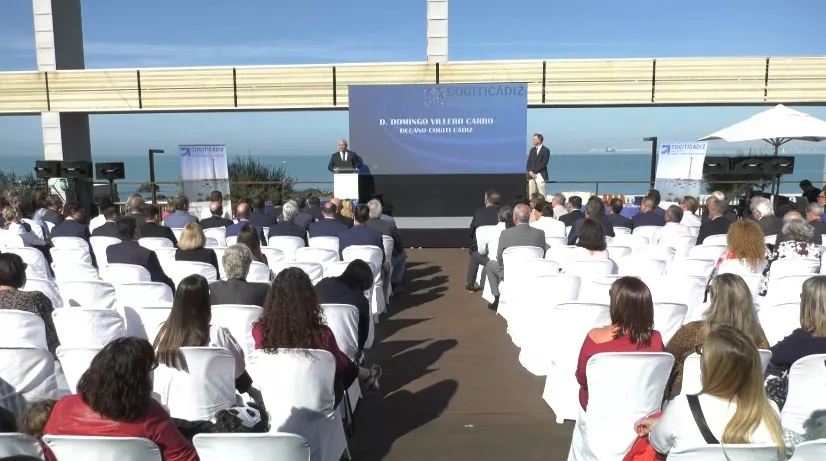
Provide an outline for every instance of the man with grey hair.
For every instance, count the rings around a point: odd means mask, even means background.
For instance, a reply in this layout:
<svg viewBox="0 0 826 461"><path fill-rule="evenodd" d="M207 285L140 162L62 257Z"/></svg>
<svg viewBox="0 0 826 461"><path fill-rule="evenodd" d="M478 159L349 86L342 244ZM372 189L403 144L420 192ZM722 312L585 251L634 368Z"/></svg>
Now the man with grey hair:
<svg viewBox="0 0 826 461"><path fill-rule="evenodd" d="M383 210L381 202L377 199L373 199L368 202L369 214L369 218L365 225L378 231L384 236L390 236L393 240L393 248L391 262L391 282L393 294L399 294L403 292L404 276L404 270L406 259L406 255L400 233L394 222L381 219Z"/></svg>
<svg viewBox="0 0 826 461"><path fill-rule="evenodd" d="M544 231L530 226L529 223L531 210L527 204L519 204L514 207L513 216L514 226L502 231L499 237L498 251L495 260L489 260L486 256L483 260L491 290L495 300L488 307L492 310L498 310L499 292L499 284L504 276L504 268L503 253L508 248L518 246L534 246L542 249L543 255L547 246Z"/></svg>
<svg viewBox="0 0 826 461"><path fill-rule="evenodd" d="M568 212L565 206L566 198L564 194L558 193L553 195L551 202L553 208L553 212L554 218L558 219L563 216L567 214Z"/></svg>
<svg viewBox="0 0 826 461"><path fill-rule="evenodd" d="M282 211L282 217L277 224L274 225L269 228L269 238L276 236L289 236L301 238L304 242L305 247L307 244L307 230L302 226L295 223L294 220L298 214L298 207L296 201L290 200L284 204Z"/></svg>
<svg viewBox="0 0 826 461"><path fill-rule="evenodd" d="M783 230L778 234L774 244L776 249L782 242L790 240L786 234L785 229L787 223L793 220L799 220L805 223L802 214L795 209L784 214L782 219L784 224ZM822 245L822 237L821 233L817 231L815 225L818 224L822 225L822 221L816 217L816 221L808 223L812 230L811 236L805 241L818 245ZM820 207L822 214L822 207L815 203L808 206L811 207L814 205ZM810 211L807 209L807 219L810 219Z"/></svg>
<svg viewBox="0 0 826 461"><path fill-rule="evenodd" d="M774 211L770 200L761 196L753 197L750 207L752 214L766 236L775 235L780 233L783 225L783 221L774 215Z"/></svg>
<svg viewBox="0 0 826 461"><path fill-rule="evenodd" d="M812 237L814 233L813 228L804 221L798 212L793 212L798 216L784 221L781 232L784 236L786 241L790 241L796 244L803 243L807 243L811 244Z"/></svg>
<svg viewBox="0 0 826 461"><path fill-rule="evenodd" d="M131 217L135 219L138 224L146 221L146 217L143 213L143 208L145 205L145 201L141 194L135 193L128 198L125 206L126 210L124 217Z"/></svg>
<svg viewBox="0 0 826 461"><path fill-rule="evenodd" d="M806 219L807 223L813 227L815 234L822 234L826 233L826 225L823 221L824 208L823 205L815 202L816 203L810 203L807 207Z"/></svg>
<svg viewBox="0 0 826 461"><path fill-rule="evenodd" d="M213 306L222 304L251 305L264 307L270 284L262 283L251 283L246 281L252 261L252 252L245 244L235 244L226 249L222 257L222 263L226 276L226 280L217 281L210 284L210 301Z"/></svg>
<svg viewBox="0 0 826 461"><path fill-rule="evenodd" d="M305 231L308 231L310 223L314 222L316 220L309 213L303 212L300 205L295 199L291 199L286 202L291 203L295 210L295 214L290 220L297 225L303 227ZM282 213L278 220L279 221L286 219L283 212L283 206L282 209Z"/></svg>
<svg viewBox="0 0 826 461"><path fill-rule="evenodd" d="M683 211L681 207L677 205L670 205L665 211L665 225L654 231L650 244L656 244L666 237L675 236L688 236L692 234L689 227L681 223L683 216Z"/></svg>
<svg viewBox="0 0 826 461"><path fill-rule="evenodd" d="M710 219L702 223L698 232L697 245L701 245L707 237L714 235L723 235L727 234L728 230L733 222L725 216L728 208L726 202L719 200L714 197L710 197L707 201L707 206Z"/></svg>

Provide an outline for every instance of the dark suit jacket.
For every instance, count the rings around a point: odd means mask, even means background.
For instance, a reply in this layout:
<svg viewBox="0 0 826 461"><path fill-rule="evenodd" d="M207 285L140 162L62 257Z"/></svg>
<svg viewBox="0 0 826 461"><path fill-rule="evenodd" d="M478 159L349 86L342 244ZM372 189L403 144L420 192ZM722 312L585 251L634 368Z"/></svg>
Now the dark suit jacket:
<svg viewBox="0 0 826 461"><path fill-rule="evenodd" d="M220 273L219 263L217 257L217 256L214 250L210 248L197 248L199 249L187 250L176 249L175 260L178 261L201 262L211 264L216 270L219 275Z"/></svg>
<svg viewBox="0 0 826 461"><path fill-rule="evenodd" d="M140 213L136 212L131 212L124 215L127 217L131 217L136 220L137 223L140 224L145 221L146 221L147 217L144 215Z"/></svg>
<svg viewBox="0 0 826 461"><path fill-rule="evenodd" d="M267 214L262 210L256 210L251 213L249 220L256 229L261 233L264 228L268 228L276 223L271 216Z"/></svg>
<svg viewBox="0 0 826 461"><path fill-rule="evenodd" d="M224 281L218 281L210 284L210 300L212 305L227 304L253 305L263 307L271 284L263 283L253 283L238 279L231 279Z"/></svg>
<svg viewBox="0 0 826 461"><path fill-rule="evenodd" d="M46 209L42 214L42 219L47 222L50 222L56 225L64 221L65 217L63 215L52 209Z"/></svg>
<svg viewBox="0 0 826 461"><path fill-rule="evenodd" d="M278 236L292 236L302 238L307 245L307 234L305 228L291 221L282 221L277 224L269 227L269 237Z"/></svg>
<svg viewBox="0 0 826 461"><path fill-rule="evenodd" d="M191 222L199 222L198 218L186 212L180 210L176 210L171 214L164 219L164 225L171 228L182 228Z"/></svg>
<svg viewBox="0 0 826 461"><path fill-rule="evenodd" d="M486 206L488 207L478 209L474 212L474 216L470 225L470 238L471 242L470 247L470 252L478 251L476 239L476 231L479 227L487 225L494 225L498 224L498 207L494 206Z"/></svg>
<svg viewBox="0 0 826 461"><path fill-rule="evenodd" d="M337 212L336 219L338 220L349 228L353 227L354 221L352 218L348 218L338 213Z"/></svg>
<svg viewBox="0 0 826 461"><path fill-rule="evenodd" d="M582 227L585 219L583 218L575 222L568 236L568 245L574 245L579 237L579 234ZM613 226L604 216L600 216L593 219L602 225L603 231L606 236L615 237Z"/></svg>
<svg viewBox="0 0 826 461"><path fill-rule="evenodd" d="M717 235L726 234L732 222L726 217L722 216L706 222L702 223L698 231L697 244L698 245L703 243L704 239L712 235Z"/></svg>
<svg viewBox="0 0 826 461"><path fill-rule="evenodd" d="M309 226L314 220L313 216L307 213L302 211L297 214L293 220L293 223L302 227L306 230L305 231L309 229Z"/></svg>
<svg viewBox="0 0 826 461"><path fill-rule="evenodd" d="M814 232L809 242L818 245L822 245L822 235L826 230L826 225L820 220L815 220L807 223L814 228ZM782 233L782 231L777 234L775 242L775 248L782 242L788 240L788 237Z"/></svg>
<svg viewBox="0 0 826 461"><path fill-rule="evenodd" d="M212 216L201 220L200 222L202 229L208 229L213 228L226 227L234 224L233 221L222 217L223 216L216 216Z"/></svg>
<svg viewBox="0 0 826 461"><path fill-rule="evenodd" d="M782 230L783 223L782 219L776 216L765 216L756 222L760 225L760 226L765 236L780 234Z"/></svg>
<svg viewBox="0 0 826 461"><path fill-rule="evenodd" d="M309 233L310 237L338 237L340 233L348 229L348 226L335 218L326 219L326 218L310 224Z"/></svg>
<svg viewBox="0 0 826 461"><path fill-rule="evenodd" d="M546 247L545 234L543 230L535 228L527 224L518 224L511 228L503 230L500 235L497 256L497 260L502 268L503 266L503 260L502 256L505 249L515 246L536 246L544 250Z"/></svg>
<svg viewBox="0 0 826 461"><path fill-rule="evenodd" d="M322 208L319 206L307 206L304 211L306 213L312 216L314 220L318 221L319 220L323 219L324 215L323 217Z"/></svg>
<svg viewBox="0 0 826 461"><path fill-rule="evenodd" d="M631 220L634 228L645 226L665 226L665 220L663 216L659 214L652 210L644 213L640 213L634 216Z"/></svg>
<svg viewBox="0 0 826 461"><path fill-rule="evenodd" d="M605 220L611 223L612 227L622 227L630 229L634 228L633 227L633 223L631 219L618 214L609 214L605 216Z"/></svg>
<svg viewBox="0 0 826 461"><path fill-rule="evenodd" d="M383 254L383 244L381 232L365 225L354 225L353 227L342 232L339 236L340 256L343 256L343 250L349 246L358 245L370 245L375 246L381 249Z"/></svg>
<svg viewBox="0 0 826 461"><path fill-rule="evenodd" d="M537 147L532 147L529 153L526 164L526 172L533 172L541 175L544 180L548 181L548 174L547 165L549 160L550 150L543 144L537 153Z"/></svg>
<svg viewBox="0 0 826 461"><path fill-rule="evenodd" d="M369 322L371 322L371 314L370 305L363 293L352 289L334 277L329 277L323 279L314 286L320 303L325 304L347 304L355 306L358 310L359 314L358 321L358 339L359 349L362 349L368 337L369 329Z"/></svg>
<svg viewBox="0 0 826 461"><path fill-rule="evenodd" d="M104 224L98 227L93 231L92 230L91 236L103 236L116 238L120 238L117 228L117 222L107 221Z"/></svg>
<svg viewBox="0 0 826 461"><path fill-rule="evenodd" d="M399 231L394 221L384 220L377 218L371 218L365 223L366 226L377 230L383 234L393 238L394 244L393 255L399 255L404 249L403 242Z"/></svg>
<svg viewBox="0 0 826 461"><path fill-rule="evenodd" d="M51 238L62 237L75 237L83 239L88 243L91 236L88 226L71 219L64 219L62 222L54 227L51 232ZM89 245L89 252L94 266L97 267L96 258L90 244Z"/></svg>
<svg viewBox="0 0 826 461"><path fill-rule="evenodd" d="M174 292L175 288L174 282L165 274L154 251L145 248L139 245L138 242L131 240L126 240L119 243L107 247L106 252L109 264L129 264L141 266L147 269L153 282L161 282L167 284Z"/></svg>
<svg viewBox="0 0 826 461"><path fill-rule="evenodd" d="M332 172L334 168L338 168L357 169L361 167L362 162L359 156L355 153L347 149L347 160L342 160L341 156L341 152L337 152L331 155L330 161L328 165L328 170Z"/></svg>
<svg viewBox="0 0 826 461"><path fill-rule="evenodd" d="M226 236L228 237L233 236L237 236L241 229L248 224L254 226L250 220L243 218L245 219L241 219L236 223L231 224L226 226Z"/></svg>
<svg viewBox="0 0 826 461"><path fill-rule="evenodd" d="M152 222L145 222L139 226L141 237L152 237L165 238L171 241L173 245L177 247L178 242L173 231L168 227Z"/></svg>
<svg viewBox="0 0 826 461"><path fill-rule="evenodd" d="M576 221L585 217L583 212L579 210L573 210L562 216L557 219L564 223L566 227L572 227Z"/></svg>

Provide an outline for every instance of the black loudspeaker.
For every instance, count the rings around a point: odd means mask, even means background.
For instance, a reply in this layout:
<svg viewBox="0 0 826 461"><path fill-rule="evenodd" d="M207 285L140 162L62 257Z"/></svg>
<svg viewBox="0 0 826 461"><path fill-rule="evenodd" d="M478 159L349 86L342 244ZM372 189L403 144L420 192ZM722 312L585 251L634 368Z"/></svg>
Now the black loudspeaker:
<svg viewBox="0 0 826 461"><path fill-rule="evenodd" d="M96 180L103 180L112 181L125 179L125 167L123 162L115 162L111 163L95 163Z"/></svg>
<svg viewBox="0 0 826 461"><path fill-rule="evenodd" d="M92 162L64 162L62 164L62 177L70 179L90 179L93 177L92 172Z"/></svg>
<svg viewBox="0 0 826 461"><path fill-rule="evenodd" d="M733 173L737 174L752 175L757 175L766 174L767 164L768 157L747 157L749 158L735 159L733 166Z"/></svg>
<svg viewBox="0 0 826 461"><path fill-rule="evenodd" d="M728 174L731 170L731 158L723 156L706 156L703 165L703 174L710 175L715 175Z"/></svg>
<svg viewBox="0 0 826 461"><path fill-rule="evenodd" d="M794 170L795 157L790 156L788 157L767 157L765 165L767 174L778 175L782 175L793 174Z"/></svg>
<svg viewBox="0 0 826 461"><path fill-rule="evenodd" d="M36 161L34 169L36 173L36 177L41 178L48 179L57 178L61 177L61 161Z"/></svg>

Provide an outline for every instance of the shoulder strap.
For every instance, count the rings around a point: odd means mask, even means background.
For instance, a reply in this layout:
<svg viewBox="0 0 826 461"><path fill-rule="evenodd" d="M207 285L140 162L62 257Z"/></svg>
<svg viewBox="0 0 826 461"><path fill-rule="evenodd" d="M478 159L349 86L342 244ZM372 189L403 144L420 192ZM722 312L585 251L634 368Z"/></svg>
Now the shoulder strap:
<svg viewBox="0 0 826 461"><path fill-rule="evenodd" d="M702 411L698 397L698 395L687 395L687 400L693 417L698 428L706 443L715 445L720 444L719 440L712 434L708 426Z"/></svg>

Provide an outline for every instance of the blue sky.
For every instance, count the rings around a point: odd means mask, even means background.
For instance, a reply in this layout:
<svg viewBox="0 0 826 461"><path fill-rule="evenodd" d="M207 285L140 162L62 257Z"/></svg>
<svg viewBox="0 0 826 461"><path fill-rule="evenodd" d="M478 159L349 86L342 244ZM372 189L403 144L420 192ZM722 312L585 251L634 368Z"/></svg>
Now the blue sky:
<svg viewBox="0 0 826 461"><path fill-rule="evenodd" d="M311 0L280 2L269 0L144 0L138 1L82 0L87 68L224 65L300 64L347 62L419 61L425 60L425 0L360 0L353 2ZM484 2L477 0L449 0L450 60L727 56L826 55L826 0L787 0L781 4L768 0L696 0L689 2L654 0L510 0L506 2ZM299 155L331 152L339 138L348 136L346 113L280 113L141 115L92 116L93 151L141 156L149 146L171 148L180 143L226 143L231 151ZM745 118L759 110L754 108L677 108L669 109L578 109L530 110L529 129L543 132L554 152L573 152L608 146L619 148L646 148L640 138L656 134L665 140L690 140ZM36 70L31 0L0 0L0 71ZM38 117L0 117L0 151L37 154L43 151ZM803 109L816 116L826 119L826 107Z"/></svg>

